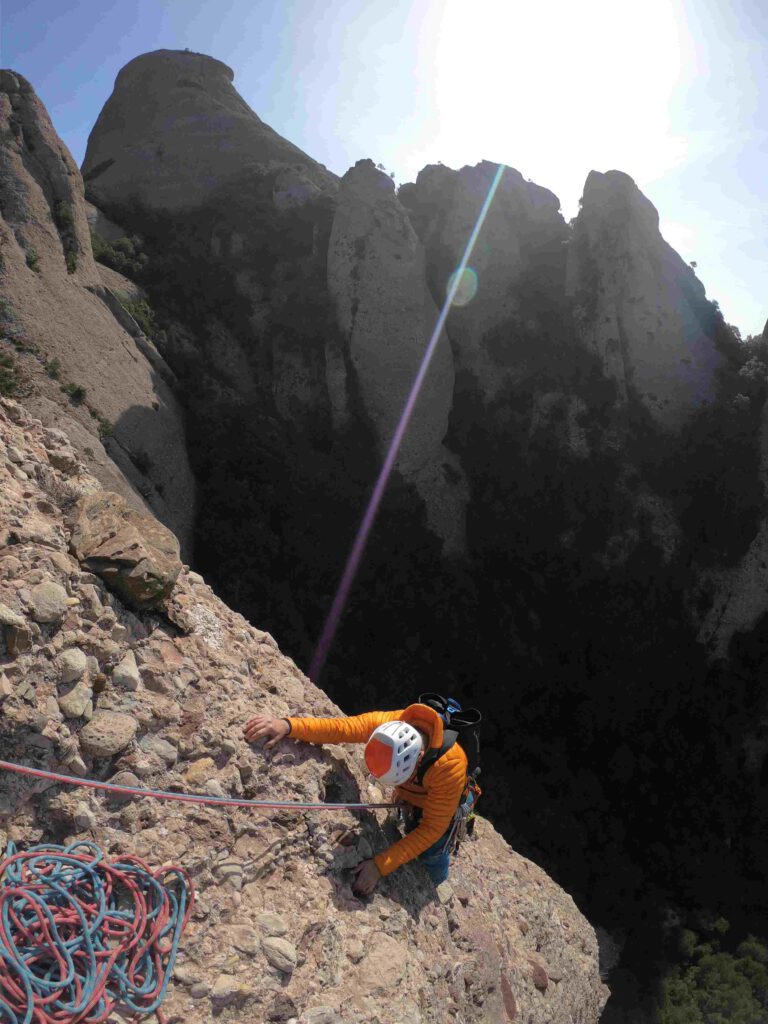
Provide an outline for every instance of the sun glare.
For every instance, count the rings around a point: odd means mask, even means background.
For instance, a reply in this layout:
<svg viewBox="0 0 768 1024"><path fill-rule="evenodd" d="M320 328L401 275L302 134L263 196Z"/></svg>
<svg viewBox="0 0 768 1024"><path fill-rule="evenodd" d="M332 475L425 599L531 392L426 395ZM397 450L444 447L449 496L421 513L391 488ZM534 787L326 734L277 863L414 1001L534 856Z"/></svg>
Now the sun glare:
<svg viewBox="0 0 768 1024"><path fill-rule="evenodd" d="M444 162L456 166L481 157L509 162L523 173L553 188L579 174L581 182L589 169L626 168L642 185L654 180L685 157L684 143L670 129L669 101L682 75L683 31L674 5L667 0L648 0L641 6L617 0L543 0L521 3L510 0L490 0L469 5L457 0L445 0L439 27L434 83L434 98L437 117L436 144Z"/></svg>

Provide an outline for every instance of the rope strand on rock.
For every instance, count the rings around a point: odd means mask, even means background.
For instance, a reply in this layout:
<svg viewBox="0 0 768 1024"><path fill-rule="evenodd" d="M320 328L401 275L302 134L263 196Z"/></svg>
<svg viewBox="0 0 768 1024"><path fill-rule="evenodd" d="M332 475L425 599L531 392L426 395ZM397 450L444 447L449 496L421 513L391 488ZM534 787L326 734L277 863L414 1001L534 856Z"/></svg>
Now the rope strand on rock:
<svg viewBox="0 0 768 1024"><path fill-rule="evenodd" d="M262 801L146 789L61 774L0 760L0 769L25 776L43 779L50 781L121 794L213 806L225 806L267 809L325 810L355 810L389 808L395 806L389 803L335 803L276 801Z"/></svg>

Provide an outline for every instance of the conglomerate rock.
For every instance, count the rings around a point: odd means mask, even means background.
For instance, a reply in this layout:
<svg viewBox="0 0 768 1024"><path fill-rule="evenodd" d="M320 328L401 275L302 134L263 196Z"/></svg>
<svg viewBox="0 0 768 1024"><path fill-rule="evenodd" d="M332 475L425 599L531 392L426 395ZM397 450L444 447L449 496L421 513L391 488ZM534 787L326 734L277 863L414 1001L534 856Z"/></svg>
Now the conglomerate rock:
<svg viewBox="0 0 768 1024"><path fill-rule="evenodd" d="M5 773L0 776L0 834L21 843L88 837L113 854L134 853L156 864L172 860L192 871L199 895L164 1008L168 1021L283 1021L370 1024L494 1024L516 1020L534 1024L596 1024L607 993L598 976L596 935L568 896L534 864L517 855L482 817L452 868L450 880L435 891L422 867L406 866L381 884L372 898L361 902L351 894L351 867L391 840L397 827L389 812L233 810L97 795ZM96 486L78 462L65 471L53 468L43 427L14 403L0 400L0 604L6 629L23 620L31 638L28 648L16 653L0 641L0 733L5 760L147 787L281 801L381 801L354 751L283 742L270 752L244 743L241 726L253 711L328 715L340 712L279 650L274 640L225 607L196 573L183 569L164 615L132 613L69 550L68 512L79 491ZM37 622L30 614L29 592L44 584L64 589L68 602L61 620ZM56 699L64 665L84 670L74 685L87 688L91 704L77 718ZM114 678L115 668L131 661L131 688Z"/></svg>
<svg viewBox="0 0 768 1024"><path fill-rule="evenodd" d="M119 495L105 491L85 496L79 500L75 512L71 548L81 563L101 576L112 590L132 607L142 609L156 608L170 593L181 569L178 541L169 530L152 517L132 510Z"/></svg>
<svg viewBox="0 0 768 1024"><path fill-rule="evenodd" d="M82 176L31 85L21 76L4 70L0 75L0 354L14 361L20 400L50 428L65 428L79 455L102 483L121 494L137 509L151 509L189 545L194 509L194 485L188 461L181 409L162 372L164 363L147 338L134 338L120 325L108 303L100 266L93 258ZM128 293L132 285L116 274L107 278L111 288Z"/></svg>

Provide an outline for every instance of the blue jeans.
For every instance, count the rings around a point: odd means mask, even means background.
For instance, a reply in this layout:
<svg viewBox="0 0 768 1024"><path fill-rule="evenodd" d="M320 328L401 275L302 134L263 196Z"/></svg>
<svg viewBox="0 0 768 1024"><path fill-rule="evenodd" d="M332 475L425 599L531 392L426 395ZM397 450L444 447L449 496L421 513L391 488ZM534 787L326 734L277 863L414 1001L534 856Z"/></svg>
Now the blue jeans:
<svg viewBox="0 0 768 1024"><path fill-rule="evenodd" d="M450 852L446 833L416 859L425 866L433 883L437 886L448 878L450 859Z"/></svg>

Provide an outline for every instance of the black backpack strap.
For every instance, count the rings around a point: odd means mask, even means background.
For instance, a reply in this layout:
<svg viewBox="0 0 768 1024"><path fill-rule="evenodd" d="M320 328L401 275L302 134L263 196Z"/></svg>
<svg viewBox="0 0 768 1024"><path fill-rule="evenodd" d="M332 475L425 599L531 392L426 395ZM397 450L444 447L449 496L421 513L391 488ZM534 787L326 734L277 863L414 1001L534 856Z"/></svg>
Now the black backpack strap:
<svg viewBox="0 0 768 1024"><path fill-rule="evenodd" d="M458 732L454 730L444 729L443 738L443 742L440 748L430 748L425 754L418 767L414 781L419 785L423 785L423 779L426 773L439 758L443 756L456 742L458 738Z"/></svg>

